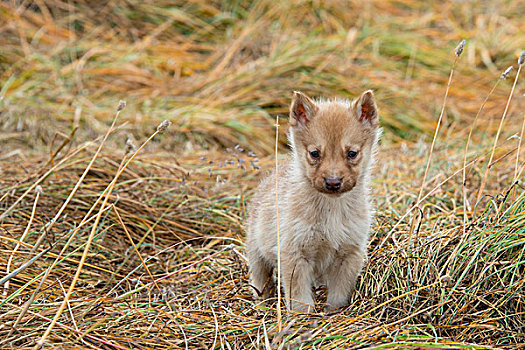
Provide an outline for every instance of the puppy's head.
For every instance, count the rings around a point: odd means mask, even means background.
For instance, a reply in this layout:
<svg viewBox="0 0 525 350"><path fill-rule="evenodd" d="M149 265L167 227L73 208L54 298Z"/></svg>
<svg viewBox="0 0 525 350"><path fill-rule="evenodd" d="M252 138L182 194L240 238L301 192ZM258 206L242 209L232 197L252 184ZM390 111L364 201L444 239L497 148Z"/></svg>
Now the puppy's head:
<svg viewBox="0 0 525 350"><path fill-rule="evenodd" d="M379 124L378 112L373 92L369 90L352 102L340 101L329 101L315 102L301 92L294 92L293 98L290 110L290 140L295 158L302 172L317 191L330 195L337 196L353 189L362 178L369 165L378 132Z"/></svg>

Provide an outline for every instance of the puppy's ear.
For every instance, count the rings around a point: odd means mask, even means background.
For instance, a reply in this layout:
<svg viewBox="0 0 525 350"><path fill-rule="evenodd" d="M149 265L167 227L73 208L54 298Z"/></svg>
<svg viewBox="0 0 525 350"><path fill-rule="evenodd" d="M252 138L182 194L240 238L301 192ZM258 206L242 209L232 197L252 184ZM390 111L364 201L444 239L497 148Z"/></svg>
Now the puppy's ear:
<svg viewBox="0 0 525 350"><path fill-rule="evenodd" d="M294 90L290 111L290 122L291 126L304 126L308 124L311 119L317 112L318 108L316 105L309 97L302 93Z"/></svg>
<svg viewBox="0 0 525 350"><path fill-rule="evenodd" d="M372 90L367 90L358 98L352 104L358 118L361 122L365 123L369 123L375 127L379 125L379 121L378 110Z"/></svg>

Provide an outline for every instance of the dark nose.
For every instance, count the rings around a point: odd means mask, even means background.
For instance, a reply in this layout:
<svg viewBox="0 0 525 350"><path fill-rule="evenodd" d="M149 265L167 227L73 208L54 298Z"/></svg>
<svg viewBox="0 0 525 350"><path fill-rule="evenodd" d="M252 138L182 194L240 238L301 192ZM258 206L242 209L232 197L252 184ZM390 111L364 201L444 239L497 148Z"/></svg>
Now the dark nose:
<svg viewBox="0 0 525 350"><path fill-rule="evenodd" d="M333 178L325 178L325 188L330 191L337 191L341 188L342 180L341 178L331 177Z"/></svg>

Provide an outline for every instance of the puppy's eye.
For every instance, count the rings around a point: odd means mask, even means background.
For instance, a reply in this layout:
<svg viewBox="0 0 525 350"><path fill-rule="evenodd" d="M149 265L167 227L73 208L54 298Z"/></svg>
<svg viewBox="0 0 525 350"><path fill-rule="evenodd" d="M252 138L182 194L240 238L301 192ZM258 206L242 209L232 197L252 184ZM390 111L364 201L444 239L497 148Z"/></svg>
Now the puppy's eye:
<svg viewBox="0 0 525 350"><path fill-rule="evenodd" d="M315 150L315 151L310 152L310 156L314 159L318 159L320 158L320 154L319 151Z"/></svg>
<svg viewBox="0 0 525 350"><path fill-rule="evenodd" d="M356 158L356 157L358 153L358 152L353 151L349 151L347 155L347 156L349 159L353 159Z"/></svg>

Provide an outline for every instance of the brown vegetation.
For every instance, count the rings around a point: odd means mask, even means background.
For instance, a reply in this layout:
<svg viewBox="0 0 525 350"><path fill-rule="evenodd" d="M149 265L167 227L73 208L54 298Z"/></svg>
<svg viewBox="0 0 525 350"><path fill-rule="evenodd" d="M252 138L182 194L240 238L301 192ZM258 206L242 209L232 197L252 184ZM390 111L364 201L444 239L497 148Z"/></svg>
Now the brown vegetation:
<svg viewBox="0 0 525 350"><path fill-rule="evenodd" d="M199 348L236 349L255 348L479 348L485 346L514 349L524 345L525 226L524 151L521 142L525 102L517 61L525 42L524 1L456 1L431 3L416 1L189 1L121 2L40 0L33 2L0 2L0 288L0 348L28 348L36 346L63 303L65 309L46 338L44 348ZM317 96L351 97L368 87L375 90L385 131L373 185L377 211L367 264L349 308L340 314L297 315L283 313L283 332L277 332L276 309L258 307L249 285L244 250L245 205L262 172L273 167L274 116L286 116L293 89ZM468 39L462 55L458 58L426 176L425 169L459 39ZM173 124L138 150L165 118ZM111 129L119 99L128 102ZM499 77L510 64L515 67L504 80ZM286 151L283 126L281 158ZM323 299L324 288L315 292Z"/></svg>

